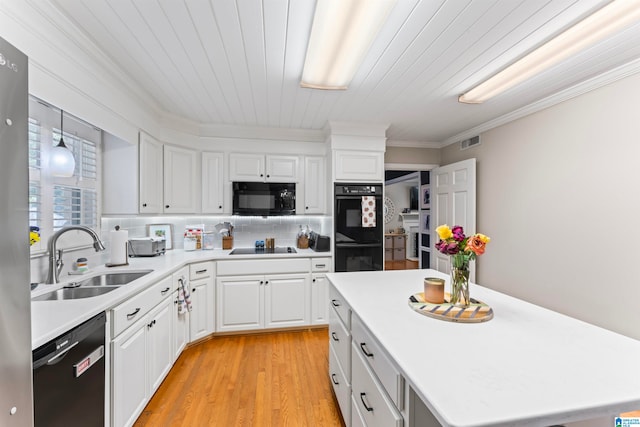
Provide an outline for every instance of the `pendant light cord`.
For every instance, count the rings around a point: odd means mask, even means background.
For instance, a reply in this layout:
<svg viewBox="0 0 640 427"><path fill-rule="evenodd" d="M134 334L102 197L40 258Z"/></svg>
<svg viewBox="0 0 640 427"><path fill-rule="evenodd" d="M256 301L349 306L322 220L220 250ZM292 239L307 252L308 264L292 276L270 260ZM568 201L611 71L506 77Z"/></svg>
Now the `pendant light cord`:
<svg viewBox="0 0 640 427"><path fill-rule="evenodd" d="M69 149L68 148L65 144L63 138L63 124L64 112L61 108L61 117L60 138L59 142L57 146Z"/></svg>

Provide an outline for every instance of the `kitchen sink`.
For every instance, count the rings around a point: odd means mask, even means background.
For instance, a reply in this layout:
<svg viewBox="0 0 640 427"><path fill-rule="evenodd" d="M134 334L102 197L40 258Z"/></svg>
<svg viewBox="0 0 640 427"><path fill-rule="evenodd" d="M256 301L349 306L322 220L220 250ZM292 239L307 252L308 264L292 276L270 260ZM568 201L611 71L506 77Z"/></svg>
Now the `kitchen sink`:
<svg viewBox="0 0 640 427"><path fill-rule="evenodd" d="M33 301L67 300L87 298L103 295L148 274L154 270L143 270L132 272L124 272L106 273L88 278L79 282L72 282L57 290L32 298Z"/></svg>
<svg viewBox="0 0 640 427"><path fill-rule="evenodd" d="M112 286L119 286L127 284L153 271L154 270L140 270L142 271L130 272L125 272L107 273L95 276L84 280L80 282L80 287Z"/></svg>
<svg viewBox="0 0 640 427"><path fill-rule="evenodd" d="M33 301L42 301L65 300L87 298L93 297L105 294L119 288L117 285L112 287L92 287L64 288L33 298Z"/></svg>

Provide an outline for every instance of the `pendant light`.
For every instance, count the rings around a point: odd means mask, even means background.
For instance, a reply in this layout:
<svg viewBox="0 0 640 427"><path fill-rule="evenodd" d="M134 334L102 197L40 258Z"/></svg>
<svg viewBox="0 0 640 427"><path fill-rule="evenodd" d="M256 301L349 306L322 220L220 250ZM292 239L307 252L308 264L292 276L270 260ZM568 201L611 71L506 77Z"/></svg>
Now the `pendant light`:
<svg viewBox="0 0 640 427"><path fill-rule="evenodd" d="M51 175L58 177L69 177L73 176L75 168L75 160L72 152L65 144L63 138L63 125L64 111L61 109L61 114L60 139L58 144L52 149L50 163Z"/></svg>

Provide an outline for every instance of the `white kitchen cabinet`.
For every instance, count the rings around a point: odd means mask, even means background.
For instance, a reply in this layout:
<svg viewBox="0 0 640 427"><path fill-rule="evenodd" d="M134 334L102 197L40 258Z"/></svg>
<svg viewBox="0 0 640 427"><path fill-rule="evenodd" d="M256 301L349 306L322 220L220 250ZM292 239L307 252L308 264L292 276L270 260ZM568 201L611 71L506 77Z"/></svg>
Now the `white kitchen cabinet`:
<svg viewBox="0 0 640 427"><path fill-rule="evenodd" d="M148 383L150 396L155 392L172 367L174 361L172 351L172 308L173 304L171 298L167 298L155 308L149 315L146 322L147 328L147 349L149 377Z"/></svg>
<svg viewBox="0 0 640 427"><path fill-rule="evenodd" d="M135 327L130 328L124 333L112 341L112 381L111 388L112 420L113 426L123 427L132 425L144 408L148 400L147 369L146 323L138 322Z"/></svg>
<svg viewBox="0 0 640 427"><path fill-rule="evenodd" d="M308 275L302 274L282 274L284 275L218 277L216 281L217 293L217 321L216 330L220 332L295 326L301 326L309 323L309 311L308 306L309 296Z"/></svg>
<svg viewBox="0 0 640 427"><path fill-rule="evenodd" d="M334 176L336 181L384 182L384 152L372 151L364 151L334 150Z"/></svg>
<svg viewBox="0 0 640 427"><path fill-rule="evenodd" d="M184 349L189 341L190 325L190 314L186 309L179 313L178 304L178 296L180 284L184 281L188 287L188 267L184 267L172 274L173 294L173 346L172 344L173 360L175 361Z"/></svg>
<svg viewBox="0 0 640 427"><path fill-rule="evenodd" d="M164 186L164 199L163 212L168 214L179 213L193 213L198 211L198 197L200 185L197 178L198 177L197 152L191 149L168 145L164 145Z"/></svg>
<svg viewBox="0 0 640 427"><path fill-rule="evenodd" d="M190 342L203 338L214 332L215 316L215 291L214 262L203 262L189 265L189 283L191 291L192 310L189 314L190 318Z"/></svg>
<svg viewBox="0 0 640 427"><path fill-rule="evenodd" d="M226 212L230 212L230 208L225 210L224 195L224 153L204 152L202 154L202 213L220 214Z"/></svg>
<svg viewBox="0 0 640 427"><path fill-rule="evenodd" d="M139 139L139 212L143 214L152 213L163 213L163 144L146 133L140 132Z"/></svg>
<svg viewBox="0 0 640 427"><path fill-rule="evenodd" d="M252 276L246 277L235 277L230 277L216 278L216 330L219 332L260 329L264 328L263 303L263 290L264 278Z"/></svg>
<svg viewBox="0 0 640 427"><path fill-rule="evenodd" d="M277 182L298 182L298 164L299 160L297 156L273 155L238 153L231 153L229 156L229 181Z"/></svg>
<svg viewBox="0 0 640 427"><path fill-rule="evenodd" d="M326 211L326 201L327 197L326 190L326 170L324 157L309 156L305 157L304 184L304 214L324 214Z"/></svg>
<svg viewBox="0 0 640 427"><path fill-rule="evenodd" d="M312 305L311 310L311 324L315 325L328 323L329 298L328 287L328 280L325 274L319 273L311 274L311 301Z"/></svg>
<svg viewBox="0 0 640 427"><path fill-rule="evenodd" d="M324 258L311 258L311 323L315 325L318 324L327 324L329 317L329 291L328 280L325 274L331 270L331 258L328 257Z"/></svg>
<svg viewBox="0 0 640 427"><path fill-rule="evenodd" d="M127 317L138 320L114 338L111 343L112 359L111 382L112 397L111 404L113 425L119 427L132 425L169 371L173 363L172 346L172 321L171 316L172 300L169 293L154 307L145 312L136 299L132 299L137 306ZM146 302L155 295L155 290L165 286L168 278L159 282L140 294ZM117 306L112 312L112 318L129 311L129 301L120 305L127 310L119 310Z"/></svg>

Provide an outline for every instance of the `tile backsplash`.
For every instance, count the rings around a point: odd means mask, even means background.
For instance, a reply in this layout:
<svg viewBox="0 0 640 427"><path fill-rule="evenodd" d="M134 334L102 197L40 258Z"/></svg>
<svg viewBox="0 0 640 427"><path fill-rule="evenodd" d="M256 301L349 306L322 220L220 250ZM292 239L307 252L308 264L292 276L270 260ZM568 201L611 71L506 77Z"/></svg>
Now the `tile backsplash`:
<svg viewBox="0 0 640 427"><path fill-rule="evenodd" d="M129 237L147 237L147 224L172 224L174 248L183 249L183 236L186 225L204 224L206 231L213 231L216 224L229 221L234 227L234 247L253 247L256 240L263 240L268 237L275 238L276 246L295 246L297 233L301 225L304 230L305 226L320 234L333 235L331 216L289 216L267 217L228 216L176 217L137 216L139 217L113 217L103 218L101 224L102 239L108 244L109 232L117 225L129 232Z"/></svg>
<svg viewBox="0 0 640 427"><path fill-rule="evenodd" d="M135 217L104 217L101 221L101 240L105 243L106 251L96 252L91 248L66 251L63 255L64 267L61 273L61 277L74 268L74 263L77 258L84 257L88 259L89 267L105 264L109 259L109 233L117 224L123 229L128 230L130 238L147 236L147 224L172 224L174 248L183 249L183 234L186 225L204 224L206 231L212 230L215 225L222 222L229 222L234 225L234 247L253 247L256 240L263 240L268 237L273 237L277 246L295 246L297 233L301 225L303 229L308 225L311 230L321 234L333 236L332 218L328 216L293 216L271 217L219 216L198 216L180 217L158 216L139 216ZM31 257L31 282L39 282L45 280L48 268L48 256L43 255ZM221 240L216 239L216 248L220 248Z"/></svg>

